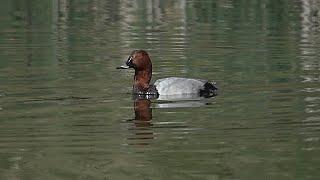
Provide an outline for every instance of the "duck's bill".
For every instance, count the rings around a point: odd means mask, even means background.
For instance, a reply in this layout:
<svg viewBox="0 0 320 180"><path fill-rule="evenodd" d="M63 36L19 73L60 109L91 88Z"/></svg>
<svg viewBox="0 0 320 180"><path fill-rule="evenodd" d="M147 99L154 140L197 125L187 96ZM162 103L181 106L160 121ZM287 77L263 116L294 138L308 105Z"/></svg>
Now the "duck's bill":
<svg viewBox="0 0 320 180"><path fill-rule="evenodd" d="M124 65L121 66L116 68L117 69L129 69L131 67Z"/></svg>

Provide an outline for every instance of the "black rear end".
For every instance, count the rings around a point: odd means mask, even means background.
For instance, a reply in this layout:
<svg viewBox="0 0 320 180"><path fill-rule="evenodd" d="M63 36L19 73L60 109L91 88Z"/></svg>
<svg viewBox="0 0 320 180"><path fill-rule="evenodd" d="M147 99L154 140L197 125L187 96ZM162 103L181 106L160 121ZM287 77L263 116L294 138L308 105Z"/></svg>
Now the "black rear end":
<svg viewBox="0 0 320 180"><path fill-rule="evenodd" d="M218 89L215 85L215 84L210 82L206 82L203 86L204 88L200 90L200 96L203 97L207 98L212 97L218 95L217 93Z"/></svg>

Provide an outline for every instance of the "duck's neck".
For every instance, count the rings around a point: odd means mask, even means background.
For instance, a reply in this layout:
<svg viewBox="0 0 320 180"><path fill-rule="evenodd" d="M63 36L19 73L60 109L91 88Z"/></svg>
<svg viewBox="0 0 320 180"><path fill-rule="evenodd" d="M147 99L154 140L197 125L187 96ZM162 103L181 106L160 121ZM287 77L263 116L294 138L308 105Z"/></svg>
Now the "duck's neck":
<svg viewBox="0 0 320 180"><path fill-rule="evenodd" d="M152 76L152 70L144 69L146 70L137 70L135 71L134 82L134 91L139 91L146 92L148 90L150 81Z"/></svg>

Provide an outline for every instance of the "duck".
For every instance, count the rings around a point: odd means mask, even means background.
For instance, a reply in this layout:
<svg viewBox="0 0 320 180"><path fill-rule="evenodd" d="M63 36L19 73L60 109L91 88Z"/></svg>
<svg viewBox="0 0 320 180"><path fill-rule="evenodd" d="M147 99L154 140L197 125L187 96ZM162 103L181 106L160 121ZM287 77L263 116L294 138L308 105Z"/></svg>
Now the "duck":
<svg viewBox="0 0 320 180"><path fill-rule="evenodd" d="M216 83L206 80L181 77L169 77L163 78L156 80L152 85L150 83L152 76L152 63L149 54L144 50L133 50L130 54L124 65L116 68L119 69L129 69L131 68L135 70L133 86L133 94L139 96L143 95L152 96L156 98L160 96L178 96L182 97L187 96L194 96L207 98L212 97L217 95L217 90Z"/></svg>

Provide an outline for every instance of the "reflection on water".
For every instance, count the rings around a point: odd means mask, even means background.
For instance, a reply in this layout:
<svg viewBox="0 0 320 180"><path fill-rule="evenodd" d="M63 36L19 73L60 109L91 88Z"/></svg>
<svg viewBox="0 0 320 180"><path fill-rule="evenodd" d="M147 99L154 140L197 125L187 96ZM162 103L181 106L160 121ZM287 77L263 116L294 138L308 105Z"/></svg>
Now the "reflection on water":
<svg viewBox="0 0 320 180"><path fill-rule="evenodd" d="M303 138L303 141L308 144L308 147L301 147L305 151L317 151L318 148L311 144L317 144L320 142L318 136L313 133L319 130L318 126L320 122L319 114L320 112L319 106L320 90L318 86L320 74L319 73L320 68L319 57L319 44L320 16L320 3L317 1L310 1L302 0L301 23L301 35L299 47L300 51L301 65L302 74L301 72L302 83L305 84L303 90L306 94L304 98L305 105L304 110L308 115L307 117L300 121L304 124L302 133L300 133Z"/></svg>
<svg viewBox="0 0 320 180"><path fill-rule="evenodd" d="M162 100L164 99L157 99L157 97L148 97L141 95L133 95L134 101L134 112L135 116L133 120L126 121L128 122L132 122L127 130L133 132L134 136L130 135L128 140L139 141L144 141L142 142L129 142L128 146L129 145L146 145L150 144L145 140L155 139L154 138L153 128L159 128L158 124L163 128L173 128L172 124L176 128L185 128L185 125L182 126L175 122L169 121L159 123L155 123L156 127L152 122L152 110L153 108L157 109L162 108L162 109L171 108L193 108L208 105L210 100L206 98L203 98L193 94L193 95L178 96L178 98L170 97L170 99ZM152 100L154 101L152 105Z"/></svg>
<svg viewBox="0 0 320 180"><path fill-rule="evenodd" d="M0 83L0 179L212 179L251 179L256 176L272 179L314 179L318 178L319 130L320 125L319 56L319 2L315 0L277 1L231 1L187 0L179 1L163 0L103 1L99 0L83 1L58 0L53 2L36 0L28 1L5 1L0 2ZM153 79L175 76L215 80L223 92L220 96L208 100L179 97L162 97L167 101L139 99L131 100L132 71L119 72L115 69L132 49L145 49L150 52L154 68Z"/></svg>
<svg viewBox="0 0 320 180"><path fill-rule="evenodd" d="M151 105L151 101L147 99L137 99L135 100L134 101L134 107L135 117L133 121L134 125L133 127L129 128L129 131L131 131L134 133L134 137L129 137L128 140L136 140L145 141L154 138L154 134L152 128L152 121L151 123L152 117L152 110L150 106ZM145 142L138 142L134 144L142 145L146 145L149 143ZM129 145L133 145L132 143Z"/></svg>

